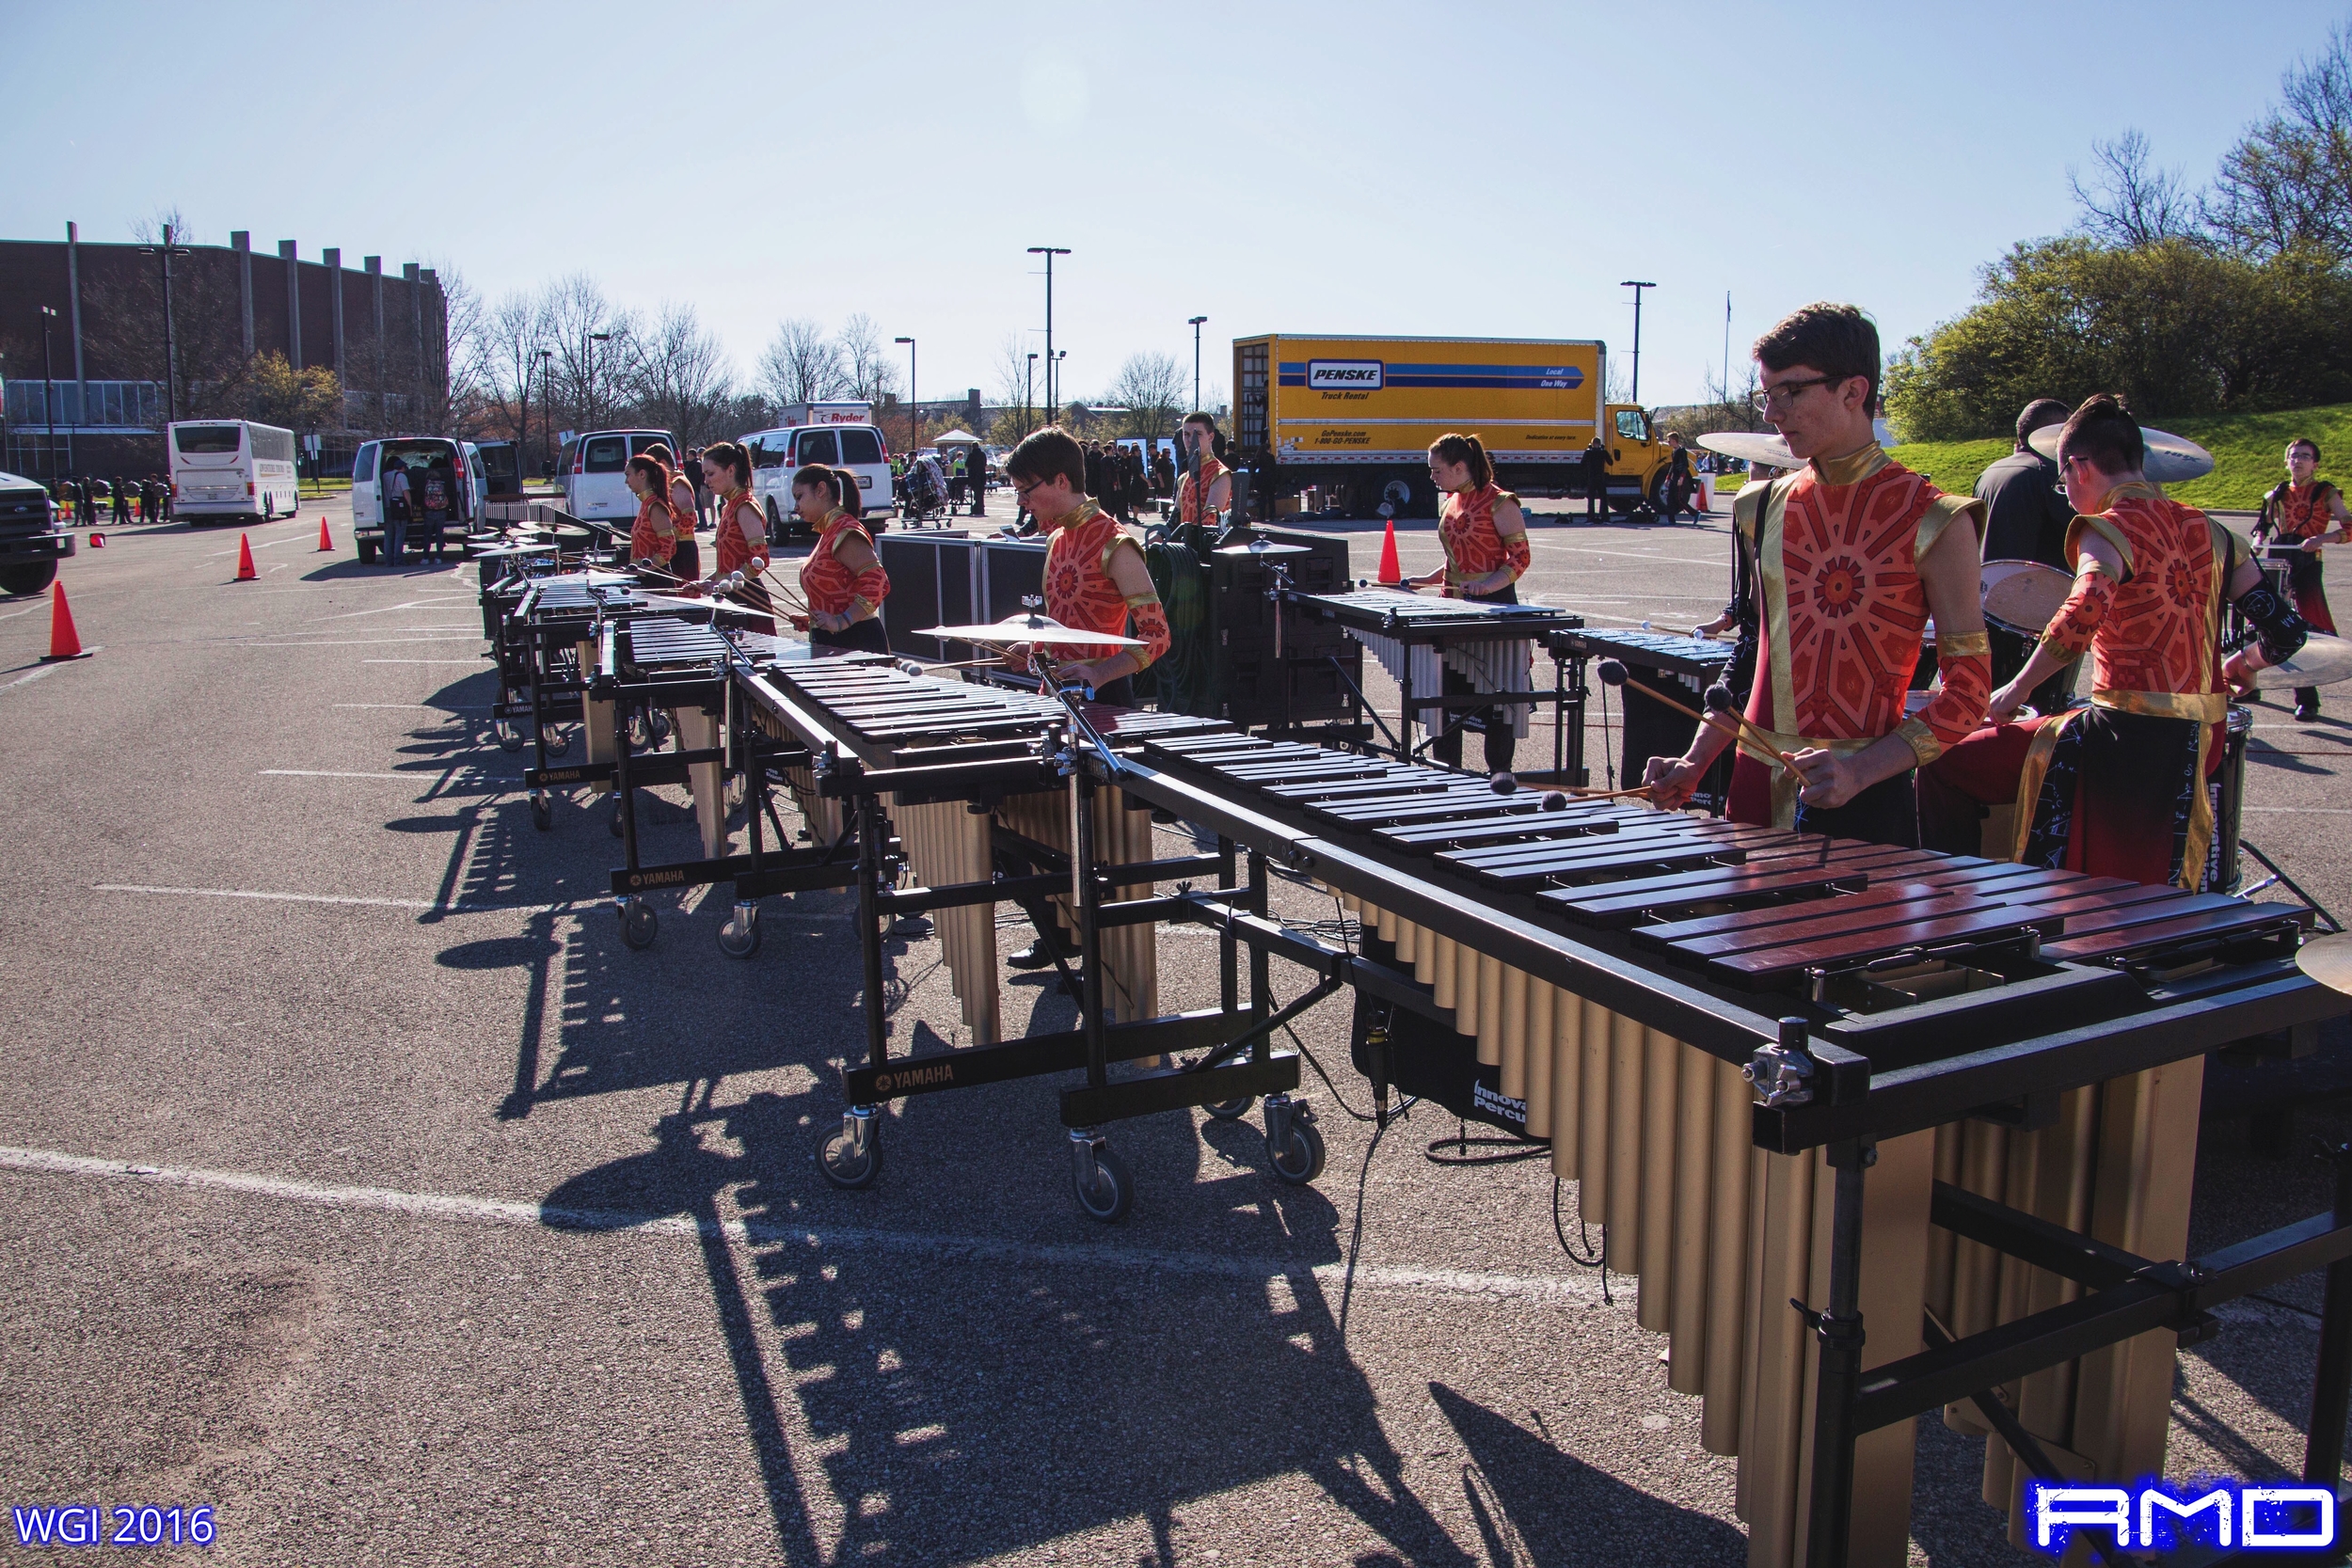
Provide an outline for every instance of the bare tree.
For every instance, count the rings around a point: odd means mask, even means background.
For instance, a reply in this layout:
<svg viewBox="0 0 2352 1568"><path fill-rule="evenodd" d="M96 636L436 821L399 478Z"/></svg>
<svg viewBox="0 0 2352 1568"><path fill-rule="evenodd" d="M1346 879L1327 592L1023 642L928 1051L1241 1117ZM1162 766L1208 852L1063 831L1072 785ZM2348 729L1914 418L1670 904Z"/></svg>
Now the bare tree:
<svg viewBox="0 0 2352 1568"><path fill-rule="evenodd" d="M993 363L1001 412L988 433L993 440L1007 445L1014 444L1048 420L1044 410L1036 405L1041 390L1024 334L1015 332L1005 335L999 341Z"/></svg>
<svg viewBox="0 0 2352 1568"><path fill-rule="evenodd" d="M2092 141L2093 166L2088 178L2071 165L2068 170L2069 186L2081 213L2079 228L2092 237L2111 245L2131 246L2192 236L2197 229L2197 204L2179 169L2153 167L2149 139L2135 127L2110 141Z"/></svg>
<svg viewBox="0 0 2352 1568"><path fill-rule="evenodd" d="M545 406L548 372L541 352L548 348L548 325L542 295L517 291L507 294L485 313L476 347L476 374L484 389L486 411L499 429L517 441L527 462L532 410L535 402Z"/></svg>
<svg viewBox="0 0 2352 1568"><path fill-rule="evenodd" d="M1179 420L1188 409L1189 372L1174 356L1158 351L1131 355L1121 366L1107 390L1107 401L1126 409L1120 435L1156 437L1172 436Z"/></svg>
<svg viewBox="0 0 2352 1568"><path fill-rule="evenodd" d="M2352 23L2339 23L2315 60L2299 60L2283 76L2283 104L2248 131L2223 159L2206 207L2206 220L2231 247L2261 260L2299 245L2315 247L2340 263L2352 256Z"/></svg>
<svg viewBox="0 0 2352 1568"><path fill-rule="evenodd" d="M844 376L844 391L850 397L876 404L898 391L893 349L870 317L860 311L846 320L836 341Z"/></svg>
<svg viewBox="0 0 2352 1568"><path fill-rule="evenodd" d="M628 385L638 415L651 425L671 431L685 447L700 446L736 432L728 424L735 398L727 357L716 336L705 329L691 305L665 304L657 317L629 341Z"/></svg>
<svg viewBox="0 0 2352 1568"><path fill-rule="evenodd" d="M760 389L774 404L787 404L821 400L840 395L849 378L841 346L827 338L817 323L798 317L782 322L760 359L757 371Z"/></svg>
<svg viewBox="0 0 2352 1568"><path fill-rule="evenodd" d="M575 273L550 285L545 297L547 345L553 352L550 409L578 431L593 428L618 413L623 404L622 373L628 361L628 341L635 325L632 314L614 309L593 277Z"/></svg>

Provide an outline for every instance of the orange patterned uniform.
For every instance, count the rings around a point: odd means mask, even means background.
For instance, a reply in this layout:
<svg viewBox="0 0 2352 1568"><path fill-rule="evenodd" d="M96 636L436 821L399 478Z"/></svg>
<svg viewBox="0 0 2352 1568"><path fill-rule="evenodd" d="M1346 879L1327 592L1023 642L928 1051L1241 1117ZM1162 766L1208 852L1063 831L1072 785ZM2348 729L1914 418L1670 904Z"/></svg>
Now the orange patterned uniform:
<svg viewBox="0 0 2352 1568"><path fill-rule="evenodd" d="M1199 489L1194 488L1192 476L1187 467L1179 482L1177 498L1179 520L1190 524L1202 523L1207 510L1207 495L1218 479L1230 472L1227 466L1212 456L1204 454L1200 462Z"/></svg>
<svg viewBox="0 0 2352 1568"><path fill-rule="evenodd" d="M838 544L846 536L864 541L869 553L873 553L872 539L859 519L835 507L822 523L817 543L803 565L799 578L803 600L811 609L832 614L850 614L854 599L863 599L869 609L878 609L889 591L889 580L879 561L862 572L854 574L834 555Z"/></svg>
<svg viewBox="0 0 2352 1568"><path fill-rule="evenodd" d="M631 531L630 556L631 561L651 561L666 566L672 560L677 544L677 521L674 508L667 496L644 497Z"/></svg>
<svg viewBox="0 0 2352 1568"><path fill-rule="evenodd" d="M757 506L747 490L722 499L715 541L717 574L722 577L742 569L756 582L756 576L749 570L753 560L768 558L768 546L763 544L755 552L740 524L739 514L744 508Z"/></svg>
<svg viewBox="0 0 2352 1568"><path fill-rule="evenodd" d="M2203 513L2169 499L2153 484L2124 484L2110 491L2106 512L2079 518L2070 527L2065 552L2079 571L2073 593L2044 632L2043 641L2073 658L2087 650L2093 656L2093 704L2123 710L2217 721L2226 717L2226 696L2216 636L2223 588L2244 547L2233 538L2227 559L2217 559L2213 526ZM2079 541L2086 529L2108 539L2124 560L2127 578L2118 585L2095 559L2082 557Z"/></svg>
<svg viewBox="0 0 2352 1568"><path fill-rule="evenodd" d="M2309 538L2327 532L2334 526L2332 501L2338 492L2331 482L2316 480L2305 486L2282 485L2275 494L2278 536L2281 538Z"/></svg>
<svg viewBox="0 0 2352 1568"><path fill-rule="evenodd" d="M1048 544L1043 580L1046 614L1065 626L1114 636L1126 636L1131 610L1147 648L1135 651L1145 666L1167 652L1171 641L1165 612L1155 594L1127 597L1108 573L1112 554L1123 547L1140 552L1140 545L1110 515L1090 500L1083 502L1054 531ZM1108 645L1081 645L1067 650L1070 657L1088 660L1120 651Z"/></svg>
<svg viewBox="0 0 2352 1568"><path fill-rule="evenodd" d="M1441 501L1438 536L1446 557L1446 595L1461 597L1460 583L1509 566L1514 584L1529 569L1533 559L1524 531L1506 540L1494 526L1493 514L1498 502L1507 500L1516 506L1517 497L1489 483L1474 490L1449 494Z"/></svg>

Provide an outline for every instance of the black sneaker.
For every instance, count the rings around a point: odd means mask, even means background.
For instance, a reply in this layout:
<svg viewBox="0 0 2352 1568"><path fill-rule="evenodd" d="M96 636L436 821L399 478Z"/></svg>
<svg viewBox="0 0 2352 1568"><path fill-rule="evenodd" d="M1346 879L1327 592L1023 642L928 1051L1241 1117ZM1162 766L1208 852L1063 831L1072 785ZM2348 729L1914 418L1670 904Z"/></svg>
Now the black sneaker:
<svg viewBox="0 0 2352 1568"><path fill-rule="evenodd" d="M1024 971L1035 971L1053 967L1060 945L1041 937L1028 946L1009 956L1005 961L1009 968ZM1064 950L1059 950L1059 956L1066 960L1074 956Z"/></svg>
<svg viewBox="0 0 2352 1568"><path fill-rule="evenodd" d="M2297 703L2294 710L2294 718L2298 721L2308 722L2317 721L2320 716L2320 707L2316 702Z"/></svg>

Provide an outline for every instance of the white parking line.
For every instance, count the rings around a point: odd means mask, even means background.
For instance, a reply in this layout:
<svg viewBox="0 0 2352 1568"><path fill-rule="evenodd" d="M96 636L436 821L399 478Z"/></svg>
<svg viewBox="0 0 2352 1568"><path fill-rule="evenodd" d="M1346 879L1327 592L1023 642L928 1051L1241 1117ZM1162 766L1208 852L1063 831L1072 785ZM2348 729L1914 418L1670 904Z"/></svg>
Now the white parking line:
<svg viewBox="0 0 2352 1568"><path fill-rule="evenodd" d="M379 665L466 665L484 667L484 660L487 656L476 658L460 660L445 659L383 658L368 658L362 660L363 664ZM304 646L304 644L289 644L285 646Z"/></svg>
<svg viewBox="0 0 2352 1568"><path fill-rule="evenodd" d="M913 1256L954 1263L988 1262L1017 1269L1051 1266L1200 1277L1310 1280L1328 1294L1346 1285L1349 1272L1342 1263L1309 1264L1287 1259L1130 1247L1108 1243L1039 1243L991 1238L862 1227L815 1227L759 1219L713 1222L675 1212L573 1209L481 1196L301 1181L227 1170L137 1164L0 1145L0 1168L50 1176L124 1181L265 1198L333 1210L387 1212L418 1219L540 1229L684 1239L714 1233L739 1243ZM1599 1286L1587 1277L1359 1265L1353 1272L1354 1288L1423 1294L1584 1304L1600 1300Z"/></svg>
<svg viewBox="0 0 2352 1568"><path fill-rule="evenodd" d="M549 904L471 904L358 896L124 884L93 884L93 891L151 895L213 897L264 901L386 908L446 913L533 912L562 911L580 907L572 901Z"/></svg>
<svg viewBox="0 0 2352 1568"><path fill-rule="evenodd" d="M455 713L491 711L490 705L452 705L377 703L339 703L330 705L339 709L398 709L402 710L425 709Z"/></svg>
<svg viewBox="0 0 2352 1568"><path fill-rule="evenodd" d="M377 645L391 645L447 644L463 641L482 641L477 630L469 636L417 637L390 637L376 639L297 641L248 641L225 644L231 647L251 649L263 648L291 649Z"/></svg>
<svg viewBox="0 0 2352 1568"><path fill-rule="evenodd" d="M43 664L0 686L0 690L9 689L42 679L66 667L67 660ZM103 645L93 645L84 650L85 654L93 654L103 651Z"/></svg>
<svg viewBox="0 0 2352 1568"><path fill-rule="evenodd" d="M12 611L5 615L0 615L0 621L10 620L52 608L49 600L43 598L23 609Z"/></svg>
<svg viewBox="0 0 2352 1568"><path fill-rule="evenodd" d="M411 780L425 783L425 776L420 773L365 772L348 772L281 769L258 770L260 776L279 776L323 778L387 780Z"/></svg>

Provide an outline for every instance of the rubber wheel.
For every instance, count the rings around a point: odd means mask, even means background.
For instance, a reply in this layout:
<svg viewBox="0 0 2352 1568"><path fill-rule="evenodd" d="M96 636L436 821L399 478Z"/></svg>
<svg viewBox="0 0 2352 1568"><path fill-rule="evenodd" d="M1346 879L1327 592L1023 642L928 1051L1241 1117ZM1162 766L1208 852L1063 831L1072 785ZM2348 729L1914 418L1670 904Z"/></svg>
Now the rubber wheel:
<svg viewBox="0 0 2352 1568"><path fill-rule="evenodd" d="M617 838L625 836L624 813L625 807L617 800L610 815L609 825L612 835Z"/></svg>
<svg viewBox="0 0 2352 1568"><path fill-rule="evenodd" d="M642 950L651 947L656 938L658 927L658 917L653 908L642 899L633 899L621 914L621 929L625 943L632 949Z"/></svg>
<svg viewBox="0 0 2352 1568"><path fill-rule="evenodd" d="M1277 1177L1289 1184L1303 1185L1312 1182L1324 1170L1327 1157L1326 1147L1318 1128L1295 1115L1289 1125L1289 1134L1284 1148L1277 1149L1269 1138L1268 1151L1271 1167Z"/></svg>
<svg viewBox="0 0 2352 1568"><path fill-rule="evenodd" d="M1204 1111L1215 1119L1229 1121L1236 1120L1246 1116L1254 1104L1254 1096L1244 1096L1236 1099L1203 1106Z"/></svg>
<svg viewBox="0 0 2352 1568"><path fill-rule="evenodd" d="M518 727L510 721L501 719L494 722L494 734L501 750L510 753L518 752L524 745L524 737Z"/></svg>
<svg viewBox="0 0 2352 1568"><path fill-rule="evenodd" d="M870 1130L866 1151L862 1158L851 1159L845 1132L836 1131L826 1139L820 1149L818 1164L826 1179L835 1187L845 1190L861 1190L872 1186L878 1178L882 1162L881 1127L878 1117Z"/></svg>
<svg viewBox="0 0 2352 1568"><path fill-rule="evenodd" d="M534 826L540 832L548 832L551 827L551 804L548 800L532 800L531 806Z"/></svg>
<svg viewBox="0 0 2352 1568"><path fill-rule="evenodd" d="M559 728L550 728L546 733L546 748L550 756L563 756L569 751L571 742L569 731Z"/></svg>
<svg viewBox="0 0 2352 1568"><path fill-rule="evenodd" d="M54 559L34 564L0 569L0 589L12 595L28 595L40 593L48 588L57 576L57 564Z"/></svg>
<svg viewBox="0 0 2352 1568"><path fill-rule="evenodd" d="M358 544L358 556L360 563L371 565L375 562L378 551L375 542L363 540Z"/></svg>
<svg viewBox="0 0 2352 1568"><path fill-rule="evenodd" d="M1082 1210L1091 1218L1106 1224L1121 1221L1132 1208L1135 1187L1132 1174L1121 1159L1106 1146L1096 1150L1094 1180L1082 1184L1073 1174L1073 1190Z"/></svg>
<svg viewBox="0 0 2352 1568"><path fill-rule="evenodd" d="M742 922L732 916L721 926L717 938L718 945L723 954L733 958L747 959L756 954L761 944L761 924L755 910ZM739 927L741 934L737 935Z"/></svg>

